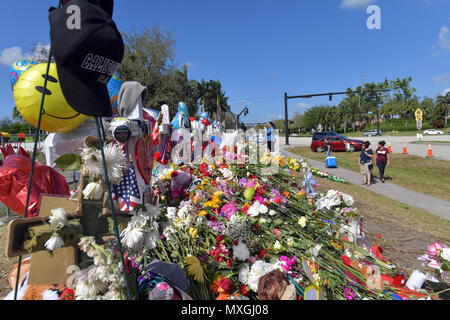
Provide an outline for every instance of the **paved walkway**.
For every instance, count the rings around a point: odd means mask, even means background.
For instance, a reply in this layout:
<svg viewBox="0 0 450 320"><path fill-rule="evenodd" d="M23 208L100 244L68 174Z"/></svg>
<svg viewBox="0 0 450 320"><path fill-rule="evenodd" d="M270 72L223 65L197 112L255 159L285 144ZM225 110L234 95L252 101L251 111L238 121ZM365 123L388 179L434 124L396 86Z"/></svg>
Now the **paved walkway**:
<svg viewBox="0 0 450 320"><path fill-rule="evenodd" d="M403 203L409 206L415 207L446 219L450 221L450 202L445 200L417 192L389 183L381 184L383 183L376 183L368 187L363 187L369 190L389 198ZM346 180L351 183L357 185L361 185L362 181L362 176L358 173L345 169L340 168L334 169L327 169L325 165L325 161L321 162L304 158L313 166L319 169L327 171ZM298 158L303 158L300 156L284 150L285 146L281 147L283 153L289 157ZM287 148L297 147L296 145L292 145Z"/></svg>

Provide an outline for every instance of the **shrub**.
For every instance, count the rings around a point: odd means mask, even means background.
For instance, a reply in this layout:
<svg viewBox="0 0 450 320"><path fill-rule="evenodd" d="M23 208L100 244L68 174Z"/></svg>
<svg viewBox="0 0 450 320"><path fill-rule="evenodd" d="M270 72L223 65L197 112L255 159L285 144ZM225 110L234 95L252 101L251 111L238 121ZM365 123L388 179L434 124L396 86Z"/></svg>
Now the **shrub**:
<svg viewBox="0 0 450 320"><path fill-rule="evenodd" d="M384 122L380 122L380 130L384 132L400 131L405 131L405 120L399 119L389 119ZM415 119L409 119L408 118L407 131L413 131L417 130L417 125ZM377 129L377 125L378 124L374 123L372 124L368 124L364 130L368 130ZM431 124L427 122L423 122L423 126L422 130L426 130L432 128Z"/></svg>
<svg viewBox="0 0 450 320"><path fill-rule="evenodd" d="M433 120L431 123L432 128L436 129L440 129L445 127L445 122L441 120Z"/></svg>

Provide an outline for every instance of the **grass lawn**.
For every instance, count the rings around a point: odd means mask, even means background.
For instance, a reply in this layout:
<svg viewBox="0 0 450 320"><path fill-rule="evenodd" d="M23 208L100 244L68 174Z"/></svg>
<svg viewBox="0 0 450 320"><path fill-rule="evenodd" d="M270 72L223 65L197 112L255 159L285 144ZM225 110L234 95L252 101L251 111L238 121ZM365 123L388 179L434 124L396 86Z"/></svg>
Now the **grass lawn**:
<svg viewBox="0 0 450 320"><path fill-rule="evenodd" d="M365 217L370 215L374 220L401 223L401 227L409 227L414 230L425 232L439 238L448 239L450 232L450 221L421 210L414 207L410 207L402 203L383 196L371 191L356 185L339 183L324 179L318 178L319 190L324 193L331 189L338 190L353 196L356 202L355 203L359 213Z"/></svg>
<svg viewBox="0 0 450 320"><path fill-rule="evenodd" d="M444 160L428 159L412 155L391 154L391 165L386 170L386 177L389 178L388 182L422 193L430 195L450 201L450 162ZM358 164L360 152L349 153L348 152L333 153L340 167L359 173L360 171ZM315 160L323 161L323 153L315 153L308 147L298 147L290 149L290 151L303 157ZM375 165L374 172L375 177L379 172Z"/></svg>

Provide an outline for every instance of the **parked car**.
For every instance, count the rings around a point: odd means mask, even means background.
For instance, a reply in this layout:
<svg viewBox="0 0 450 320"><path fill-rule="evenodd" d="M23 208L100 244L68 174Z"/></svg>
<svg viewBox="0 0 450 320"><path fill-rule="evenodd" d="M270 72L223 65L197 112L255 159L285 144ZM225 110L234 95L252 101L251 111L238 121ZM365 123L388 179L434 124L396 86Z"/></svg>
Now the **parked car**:
<svg viewBox="0 0 450 320"><path fill-rule="evenodd" d="M325 137L315 141L312 141L311 145L311 149L315 152L324 152L325 138L327 138L331 144L333 148L333 152L337 152L341 151L344 152L348 151L351 152L358 151L362 150L363 141L354 139L347 139L342 137L332 136L328 136L330 137Z"/></svg>
<svg viewBox="0 0 450 320"><path fill-rule="evenodd" d="M382 136L382 132L380 129L379 133L377 129L372 129L374 130L370 130L363 133L364 138L365 137Z"/></svg>
<svg viewBox="0 0 450 320"><path fill-rule="evenodd" d="M429 129L425 131L424 130L424 135L442 135L444 134L443 131L438 130L434 129Z"/></svg>
<svg viewBox="0 0 450 320"><path fill-rule="evenodd" d="M324 132L314 132L312 140L314 141L319 140L325 137L336 136L340 136L335 132L326 131Z"/></svg>

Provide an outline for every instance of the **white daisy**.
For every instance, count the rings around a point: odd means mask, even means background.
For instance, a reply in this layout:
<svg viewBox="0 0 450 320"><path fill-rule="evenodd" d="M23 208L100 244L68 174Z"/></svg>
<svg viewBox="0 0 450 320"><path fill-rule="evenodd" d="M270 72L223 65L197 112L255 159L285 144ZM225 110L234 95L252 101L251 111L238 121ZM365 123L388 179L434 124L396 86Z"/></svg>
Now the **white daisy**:
<svg viewBox="0 0 450 320"><path fill-rule="evenodd" d="M45 246L47 250L53 251L64 246L64 242L62 238L60 238L57 234L53 234L51 238L50 239L46 241Z"/></svg>

